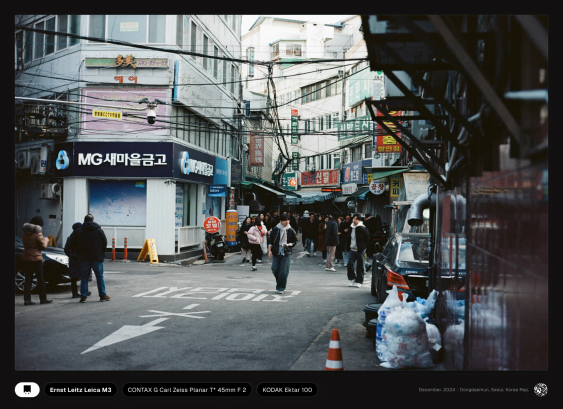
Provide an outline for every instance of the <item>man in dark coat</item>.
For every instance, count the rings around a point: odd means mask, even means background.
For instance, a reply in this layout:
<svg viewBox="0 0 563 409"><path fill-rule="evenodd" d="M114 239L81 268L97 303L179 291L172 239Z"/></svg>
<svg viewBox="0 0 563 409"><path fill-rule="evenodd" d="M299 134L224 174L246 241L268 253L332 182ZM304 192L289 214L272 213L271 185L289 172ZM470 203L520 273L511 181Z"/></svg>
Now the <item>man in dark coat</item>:
<svg viewBox="0 0 563 409"><path fill-rule="evenodd" d="M77 286L77 282L81 279L81 265L80 260L76 252L71 246L72 238L78 228L82 227L82 223L78 222L72 225L73 231L66 241L64 249L65 254L69 257L69 275L71 279L71 284L72 298L78 298L80 297ZM88 296L92 294L88 291Z"/></svg>
<svg viewBox="0 0 563 409"><path fill-rule="evenodd" d="M335 254L336 247L339 244L338 239L338 231L337 220L334 216L330 221L326 222L326 238L325 240L327 256L326 257L326 265L325 270L330 271L336 271L333 266L332 261Z"/></svg>
<svg viewBox="0 0 563 409"><path fill-rule="evenodd" d="M74 232L69 246L75 251L81 261L81 287L80 292L81 296L80 303L86 302L88 294L88 280L91 268L93 270L96 277L97 284L100 301L109 301L111 297L106 294L104 277L103 276L103 263L107 246L107 239L99 224L94 222L94 216L90 214L85 216L83 225Z"/></svg>
<svg viewBox="0 0 563 409"><path fill-rule="evenodd" d="M309 219L304 224L304 229L306 233L307 237L307 251L306 256L312 256L310 255L316 256L316 251L318 247L319 222L316 216L315 218L315 213L311 212ZM313 244L313 252L311 252L311 244Z"/></svg>
<svg viewBox="0 0 563 409"><path fill-rule="evenodd" d="M348 262L348 255L349 251L348 244L348 236L350 232L351 217L350 215L346 215L344 220L341 223L339 227L339 240L343 256L343 263L346 265Z"/></svg>
<svg viewBox="0 0 563 409"><path fill-rule="evenodd" d="M302 217L298 219L298 225L301 230L303 248L306 249L307 243L307 237L305 227L305 222L310 219L309 218L309 214L307 210L305 210Z"/></svg>
<svg viewBox="0 0 563 409"><path fill-rule="evenodd" d="M299 234L298 236L299 229L297 221L293 215L290 211L287 213L289 218L290 226L295 231L297 236L297 240L299 240Z"/></svg>
<svg viewBox="0 0 563 409"><path fill-rule="evenodd" d="M364 276L365 251L369 240L369 233L367 229L360 220L360 215L355 213L350 228L351 232L348 236L347 243L350 250L348 262L347 266L348 272L349 286L361 287ZM354 263L356 263L356 272L354 272Z"/></svg>

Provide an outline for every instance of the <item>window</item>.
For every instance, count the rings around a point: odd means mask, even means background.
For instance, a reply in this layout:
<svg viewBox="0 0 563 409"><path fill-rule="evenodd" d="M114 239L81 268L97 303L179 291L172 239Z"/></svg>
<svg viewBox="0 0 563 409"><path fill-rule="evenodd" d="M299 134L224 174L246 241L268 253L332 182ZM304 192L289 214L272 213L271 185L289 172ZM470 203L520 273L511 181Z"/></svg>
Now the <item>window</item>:
<svg viewBox="0 0 563 409"><path fill-rule="evenodd" d="M166 25L166 15L149 15L149 43L165 43Z"/></svg>
<svg viewBox="0 0 563 409"><path fill-rule="evenodd" d="M233 15L232 18L232 30L236 32L236 25L237 21L236 23L237 16Z"/></svg>
<svg viewBox="0 0 563 409"><path fill-rule="evenodd" d="M325 169L325 168L324 164L325 166L324 159L325 155L320 155L320 161L319 170Z"/></svg>
<svg viewBox="0 0 563 409"><path fill-rule="evenodd" d="M29 31L24 31L24 62L31 62L33 58L33 37L34 33Z"/></svg>
<svg viewBox="0 0 563 409"><path fill-rule="evenodd" d="M235 74L236 70L235 65L231 65L231 76L232 80L230 89L232 94L235 94L235 84L236 78Z"/></svg>
<svg viewBox="0 0 563 409"><path fill-rule="evenodd" d="M107 15L107 38L135 43L142 43L146 42L147 30L147 15Z"/></svg>
<svg viewBox="0 0 563 409"><path fill-rule="evenodd" d="M349 163L349 151L350 150L346 149L342 152L344 152L343 157L343 161L342 163L344 164Z"/></svg>
<svg viewBox="0 0 563 409"><path fill-rule="evenodd" d="M54 53L55 49L55 35L53 34L47 34L45 37L45 55L49 55ZM45 21L46 22L45 29L51 31L55 31L55 17L53 17Z"/></svg>
<svg viewBox="0 0 563 409"><path fill-rule="evenodd" d="M208 53L208 38L204 33L203 38L203 49L202 54L207 55ZM203 57L203 63L202 63L204 70L207 70L208 60L208 58L207 57Z"/></svg>
<svg viewBox="0 0 563 409"><path fill-rule="evenodd" d="M44 55L44 34L36 32L35 33L34 40L35 48L34 55L34 59L42 58ZM36 30L37 29L42 30L44 29L44 22L41 22L35 25Z"/></svg>
<svg viewBox="0 0 563 409"><path fill-rule="evenodd" d="M340 159L340 154L338 153L334 153L333 155L334 165L334 169L339 169L341 168Z"/></svg>
<svg viewBox="0 0 563 409"><path fill-rule="evenodd" d="M330 129L332 128L331 123L331 116L330 114L325 116L325 127L326 129Z"/></svg>
<svg viewBox="0 0 563 409"><path fill-rule="evenodd" d="M319 127L319 131L322 131L324 129L323 124L323 118L321 115L319 118L318 116Z"/></svg>
<svg viewBox="0 0 563 409"><path fill-rule="evenodd" d="M271 58L274 58L278 56L279 54L279 43L277 43L273 45L272 48Z"/></svg>
<svg viewBox="0 0 563 409"><path fill-rule="evenodd" d="M70 34L79 35L81 34L81 16L79 15L71 15L70 17L69 32ZM80 39L77 38L69 37L69 47L76 45L80 43Z"/></svg>
<svg viewBox="0 0 563 409"><path fill-rule="evenodd" d="M359 146L352 148L352 158L351 162L354 162L359 161L363 158L361 158L362 152L362 146Z"/></svg>
<svg viewBox="0 0 563 409"><path fill-rule="evenodd" d="M213 75L215 79L218 79L218 71L219 61L218 59L214 59L213 62ZM219 50L215 45L214 47L214 55L215 57L219 57Z"/></svg>
<svg viewBox="0 0 563 409"><path fill-rule="evenodd" d="M192 21L191 26L191 51L192 53L196 53L197 51L196 44L197 46L197 28L196 24ZM196 60L196 56L192 55L192 59Z"/></svg>
<svg viewBox="0 0 563 409"><path fill-rule="evenodd" d="M372 147L371 144L365 144L364 147L364 159L370 159L372 155L371 156L371 151Z"/></svg>
<svg viewBox="0 0 563 409"><path fill-rule="evenodd" d="M336 126L339 122L339 114L340 113L336 112L332 114L333 124L334 127L336 127Z"/></svg>
<svg viewBox="0 0 563 409"><path fill-rule="evenodd" d="M301 48L301 44L297 43L287 43L286 46L286 56L302 56Z"/></svg>
<svg viewBox="0 0 563 409"><path fill-rule="evenodd" d="M227 88L228 74L228 68L227 61L225 60L223 60L223 83L226 88Z"/></svg>
<svg viewBox="0 0 563 409"><path fill-rule="evenodd" d="M89 36L97 38L105 38L105 31L106 15L91 15L89 19Z"/></svg>
<svg viewBox="0 0 563 409"><path fill-rule="evenodd" d="M68 31L68 15L58 15L58 24L57 31L60 32L67 33ZM68 41L68 37L63 35L58 35L57 37L57 41L56 50L58 51L67 48Z"/></svg>
<svg viewBox="0 0 563 409"><path fill-rule="evenodd" d="M220 81L220 84L223 80L223 60L221 60L217 59L216 62L217 71L217 75L216 77L219 83ZM223 54L218 52L218 54L216 55L223 57Z"/></svg>
<svg viewBox="0 0 563 409"><path fill-rule="evenodd" d="M184 41L184 33L183 26L184 16L182 15L177 15L176 24L176 45L182 49L183 49Z"/></svg>

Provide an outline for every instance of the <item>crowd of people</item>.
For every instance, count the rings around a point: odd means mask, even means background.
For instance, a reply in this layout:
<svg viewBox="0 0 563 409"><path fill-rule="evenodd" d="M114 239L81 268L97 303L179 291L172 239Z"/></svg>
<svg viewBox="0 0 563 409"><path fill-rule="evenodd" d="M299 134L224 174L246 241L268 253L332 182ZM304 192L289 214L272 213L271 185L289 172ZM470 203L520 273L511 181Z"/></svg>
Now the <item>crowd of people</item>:
<svg viewBox="0 0 563 409"><path fill-rule="evenodd" d="M326 213L317 213L305 211L302 216L290 211L281 215L276 211L247 217L239 229L238 241L241 245L242 264L251 263L253 272L257 270L256 263L261 263L263 254L274 256L272 269L277 281L276 288L280 294L285 290L291 257L283 257L291 254L291 249L300 239L308 257L316 257L318 252L322 254L325 270L335 272L335 265L346 266L349 286L362 287L364 275L372 266L368 260L374 257L375 251L372 237L382 226L382 221L379 215L374 216L368 213L362 218L360 214ZM278 243L280 233L284 233L282 243Z"/></svg>

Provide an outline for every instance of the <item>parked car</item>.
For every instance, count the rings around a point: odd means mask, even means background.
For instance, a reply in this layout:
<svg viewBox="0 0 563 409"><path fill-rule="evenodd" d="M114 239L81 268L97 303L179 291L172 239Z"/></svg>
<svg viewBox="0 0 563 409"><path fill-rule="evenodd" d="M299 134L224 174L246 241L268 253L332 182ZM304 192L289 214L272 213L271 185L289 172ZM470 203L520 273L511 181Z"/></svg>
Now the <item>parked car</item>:
<svg viewBox="0 0 563 409"><path fill-rule="evenodd" d="M42 250L43 260L43 273L45 284L54 285L70 282L68 266L70 261L62 249L55 247L48 246L46 250ZM21 256L24 250L23 242L21 238L15 236L15 287L17 292L24 292L25 277L22 268ZM35 274L32 281L31 290L34 291L37 285L37 279Z"/></svg>
<svg viewBox="0 0 563 409"><path fill-rule="evenodd" d="M389 239L382 252L374 256L375 263L371 287L371 294L378 297L378 302L383 303L387 296L386 291L397 285L399 293L406 293L409 300L414 300L418 297L427 298L429 294L429 277L430 267L429 263L430 249L430 233L396 233Z"/></svg>

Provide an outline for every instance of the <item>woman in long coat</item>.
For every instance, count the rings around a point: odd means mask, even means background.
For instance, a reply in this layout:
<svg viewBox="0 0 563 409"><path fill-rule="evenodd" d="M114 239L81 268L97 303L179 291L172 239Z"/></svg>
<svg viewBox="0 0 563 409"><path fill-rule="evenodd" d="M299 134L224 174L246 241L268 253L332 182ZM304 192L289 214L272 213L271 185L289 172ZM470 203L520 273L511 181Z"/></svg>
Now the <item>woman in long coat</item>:
<svg viewBox="0 0 563 409"><path fill-rule="evenodd" d="M250 262L251 255L251 251L250 246L247 235L249 230L252 226L251 217L247 217L241 227L239 232L240 236L241 250L243 257L242 264Z"/></svg>
<svg viewBox="0 0 563 409"><path fill-rule="evenodd" d="M29 223L23 224L23 233L22 238L24 249L21 259L23 270L25 276L24 291L24 305L34 305L35 303L31 301L31 285L34 274L37 278L37 289L39 293L40 303L45 304L53 301L46 298L45 284L43 274L43 258L41 250L46 250L49 240L43 237L42 231L43 221L40 216L34 216Z"/></svg>
<svg viewBox="0 0 563 409"><path fill-rule="evenodd" d="M326 226L325 222L326 216L322 215L324 216L319 215L319 227L318 232L319 230L318 241L318 250L322 252L323 258L323 260L326 264Z"/></svg>
<svg viewBox="0 0 563 409"><path fill-rule="evenodd" d="M69 257L69 276L71 279L71 284L72 298L80 298L79 290L77 282L81 279L81 268L80 259L70 244L73 236L76 230L82 226L82 223L78 222L72 225L73 232L71 234L67 239L64 249L65 254ZM92 292L88 291L88 296L90 296Z"/></svg>

